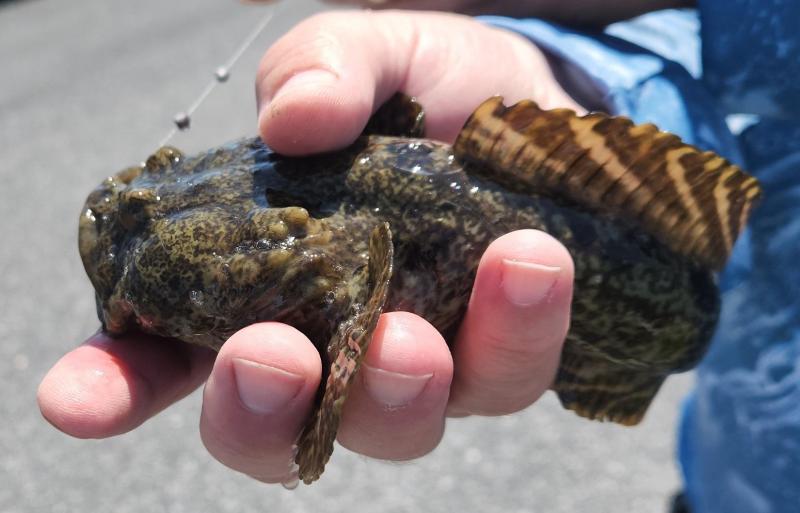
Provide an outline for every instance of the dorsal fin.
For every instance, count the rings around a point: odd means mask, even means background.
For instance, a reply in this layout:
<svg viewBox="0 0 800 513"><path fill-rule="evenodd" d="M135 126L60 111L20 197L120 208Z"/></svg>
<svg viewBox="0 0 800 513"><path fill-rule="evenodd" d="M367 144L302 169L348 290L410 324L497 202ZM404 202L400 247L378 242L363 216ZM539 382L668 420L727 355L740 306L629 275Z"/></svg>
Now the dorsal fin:
<svg viewBox="0 0 800 513"><path fill-rule="evenodd" d="M592 113L581 117L567 109L542 110L533 101L522 101L510 107L504 106L500 97L493 97L480 105L465 124L454 145L455 154L462 161L475 163L491 179L517 191L565 197L594 211L638 221L645 229L676 252L689 256L716 270L723 266L761 191L757 180L723 158L682 142L677 136L660 131L652 124L634 125L628 118Z"/></svg>

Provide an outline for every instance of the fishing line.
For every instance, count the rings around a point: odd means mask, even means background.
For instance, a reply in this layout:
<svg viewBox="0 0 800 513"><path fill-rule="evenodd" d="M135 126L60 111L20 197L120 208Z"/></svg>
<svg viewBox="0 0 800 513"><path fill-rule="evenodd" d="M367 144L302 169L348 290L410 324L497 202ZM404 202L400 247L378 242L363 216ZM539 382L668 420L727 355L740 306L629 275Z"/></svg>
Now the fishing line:
<svg viewBox="0 0 800 513"><path fill-rule="evenodd" d="M160 142L158 147L164 146L179 131L184 131L189 129L191 125L191 117L194 113L218 85L225 83L230 76L230 72L237 62L258 37L262 33L272 20L277 9L276 7L266 14L258 24L247 36L225 64L216 68L213 79L210 81L191 105L184 111L178 113L174 116L173 121L174 126Z"/></svg>

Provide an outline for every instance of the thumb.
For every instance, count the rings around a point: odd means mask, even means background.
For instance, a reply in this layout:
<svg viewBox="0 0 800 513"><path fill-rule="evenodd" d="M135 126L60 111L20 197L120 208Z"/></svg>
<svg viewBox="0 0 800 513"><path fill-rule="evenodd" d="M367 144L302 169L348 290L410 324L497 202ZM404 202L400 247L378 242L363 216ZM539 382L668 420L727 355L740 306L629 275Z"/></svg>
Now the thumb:
<svg viewBox="0 0 800 513"><path fill-rule="evenodd" d="M280 153L295 155L333 150L349 145L358 137L372 112L398 90L418 98L426 110L427 136L452 143L466 119L475 107L488 97L502 93L509 103L525 98L533 98L546 108L558 106L581 109L558 85L542 53L530 42L506 31L490 27L465 16L440 13L377 12L356 11L319 14L303 22L278 41L262 58L257 79L260 133L266 143Z"/></svg>
<svg viewBox="0 0 800 513"><path fill-rule="evenodd" d="M387 21L381 16L365 12L322 13L302 22L273 45L262 59L257 77L256 90L259 109L259 131L266 144L282 154L295 155L334 150L350 144L358 137L373 110L403 86L403 76L409 61L409 48L414 37L413 33L401 29L389 34L371 19Z"/></svg>

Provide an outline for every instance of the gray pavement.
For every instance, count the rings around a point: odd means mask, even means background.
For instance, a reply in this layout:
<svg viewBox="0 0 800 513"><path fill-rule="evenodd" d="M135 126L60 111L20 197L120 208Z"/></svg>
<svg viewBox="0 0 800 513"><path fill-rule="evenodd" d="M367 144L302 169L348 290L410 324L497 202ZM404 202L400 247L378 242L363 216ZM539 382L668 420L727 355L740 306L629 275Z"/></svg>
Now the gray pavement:
<svg viewBox="0 0 800 513"><path fill-rule="evenodd" d="M552 395L521 414L500 418L451 420L440 448L418 461L400 464L373 461L338 448L321 482L291 492L252 481L223 468L204 451L197 430L201 396L196 393L130 434L107 440L82 442L59 433L41 418L35 401L36 385L52 363L98 326L91 291L76 250L77 216L87 192L103 177L146 156L170 128L172 114L185 108L205 86L213 70L228 58L244 36L272 6L250 6L218 0L127 1L117 0L32 0L0 3L0 312L0 512L200 512L325 511L638 512L663 512L669 495L678 485L673 450L677 407L691 380L687 377L672 378L641 427L630 429L584 421L561 409ZM237 66L228 84L217 90L193 117L194 129L172 142L191 151L255 132L252 76L261 53L279 35L320 6L307 0L288 0L279 5L273 22Z"/></svg>

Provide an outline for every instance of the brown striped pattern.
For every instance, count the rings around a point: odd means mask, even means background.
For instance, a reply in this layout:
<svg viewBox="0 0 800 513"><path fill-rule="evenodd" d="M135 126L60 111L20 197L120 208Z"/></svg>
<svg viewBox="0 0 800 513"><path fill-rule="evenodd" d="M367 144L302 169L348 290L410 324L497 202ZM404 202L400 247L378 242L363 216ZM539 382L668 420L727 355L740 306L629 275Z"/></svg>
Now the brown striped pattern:
<svg viewBox="0 0 800 513"><path fill-rule="evenodd" d="M542 110L533 101L524 101L509 107L504 106L500 97L494 97L483 103L467 121L454 146L456 154L461 160L476 162L490 170L493 179L508 187L524 192L562 195L595 211L637 220L643 227L676 252L687 255L714 269L722 268L761 191L757 180L723 158L682 142L677 136L660 131L652 124L635 125L628 119L595 112L582 117L567 109Z"/></svg>

